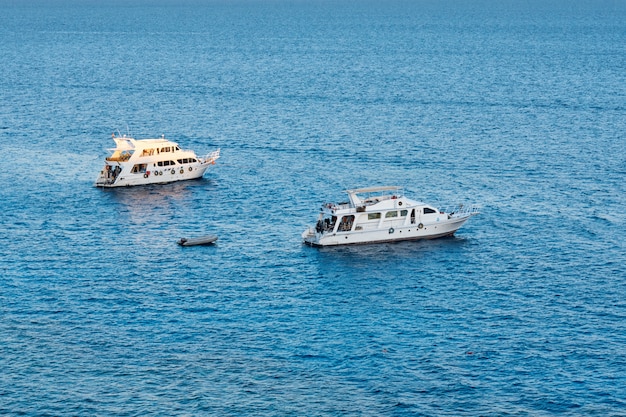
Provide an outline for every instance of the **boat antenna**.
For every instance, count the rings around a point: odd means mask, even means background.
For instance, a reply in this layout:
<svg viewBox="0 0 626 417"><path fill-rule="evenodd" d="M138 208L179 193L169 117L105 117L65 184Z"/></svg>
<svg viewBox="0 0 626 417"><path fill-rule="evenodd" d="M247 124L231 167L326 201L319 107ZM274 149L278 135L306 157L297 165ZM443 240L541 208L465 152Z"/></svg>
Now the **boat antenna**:
<svg viewBox="0 0 626 417"><path fill-rule="evenodd" d="M130 137L130 133L128 124L124 124L126 125L126 129L127 133L126 135L122 135L118 126L117 130L116 128L118 137L124 137L122 136L129 137Z"/></svg>

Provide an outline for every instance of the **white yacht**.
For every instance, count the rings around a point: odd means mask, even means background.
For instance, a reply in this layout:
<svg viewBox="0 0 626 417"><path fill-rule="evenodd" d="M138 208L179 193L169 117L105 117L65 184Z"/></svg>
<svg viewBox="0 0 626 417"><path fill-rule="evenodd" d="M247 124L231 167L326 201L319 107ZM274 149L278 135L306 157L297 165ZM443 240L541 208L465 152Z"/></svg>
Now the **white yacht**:
<svg viewBox="0 0 626 417"><path fill-rule="evenodd" d="M213 165L220 156L220 150L213 151L204 157L197 157L192 150L182 150L177 143L168 140L163 136L157 139L146 139L136 140L127 136L116 137L113 133L112 137L116 144L116 148L110 149L111 155L106 158L104 167L97 178L95 185L99 187L117 187L164 183L201 178L210 165Z"/></svg>
<svg viewBox="0 0 626 417"><path fill-rule="evenodd" d="M474 206L461 206L445 211L424 203L407 198L403 194L402 187L387 186L347 190L349 201L342 203L326 203L322 205L317 224L310 227L302 233L303 242L312 246L324 246L389 242L407 240L430 239L453 235L470 217L479 213L478 208Z"/></svg>

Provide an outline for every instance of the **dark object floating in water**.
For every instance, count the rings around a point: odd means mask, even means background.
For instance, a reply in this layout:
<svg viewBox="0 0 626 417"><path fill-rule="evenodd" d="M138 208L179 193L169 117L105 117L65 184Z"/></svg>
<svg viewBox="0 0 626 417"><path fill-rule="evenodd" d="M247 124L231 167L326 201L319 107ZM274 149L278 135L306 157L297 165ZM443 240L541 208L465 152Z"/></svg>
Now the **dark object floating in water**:
<svg viewBox="0 0 626 417"><path fill-rule="evenodd" d="M204 245L208 245L213 243L219 238L215 235L208 235L203 237L193 238L181 238L177 243L181 246L189 246Z"/></svg>

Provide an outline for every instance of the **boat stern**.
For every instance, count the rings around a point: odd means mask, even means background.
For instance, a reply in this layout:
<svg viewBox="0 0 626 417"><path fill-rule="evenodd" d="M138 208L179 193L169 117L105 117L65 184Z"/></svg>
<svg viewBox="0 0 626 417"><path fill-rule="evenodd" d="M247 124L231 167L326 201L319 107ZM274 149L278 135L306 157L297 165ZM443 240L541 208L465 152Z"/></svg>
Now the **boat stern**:
<svg viewBox="0 0 626 417"><path fill-rule="evenodd" d="M317 243L317 238L316 233L313 227L309 227L301 234L302 240L303 238L303 243L310 245L313 245Z"/></svg>
<svg viewBox="0 0 626 417"><path fill-rule="evenodd" d="M106 163L101 171L94 184L94 186L99 187L113 187L122 169L119 165L114 166Z"/></svg>
<svg viewBox="0 0 626 417"><path fill-rule="evenodd" d="M327 239L324 238L328 235L324 232L320 232L316 231L314 227L310 227L305 230L302 234L303 243L310 246L317 247L321 247L327 245Z"/></svg>

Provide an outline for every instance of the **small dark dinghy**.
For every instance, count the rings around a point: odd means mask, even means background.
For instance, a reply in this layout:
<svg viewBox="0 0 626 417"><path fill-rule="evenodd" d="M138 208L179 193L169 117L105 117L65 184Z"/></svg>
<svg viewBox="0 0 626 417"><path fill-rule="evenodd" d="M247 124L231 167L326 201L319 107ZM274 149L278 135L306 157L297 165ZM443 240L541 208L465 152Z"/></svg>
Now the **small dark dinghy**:
<svg viewBox="0 0 626 417"><path fill-rule="evenodd" d="M203 237L193 238L181 238L177 243L181 246L189 246L204 245L208 245L213 243L219 238L214 235L208 235Z"/></svg>

